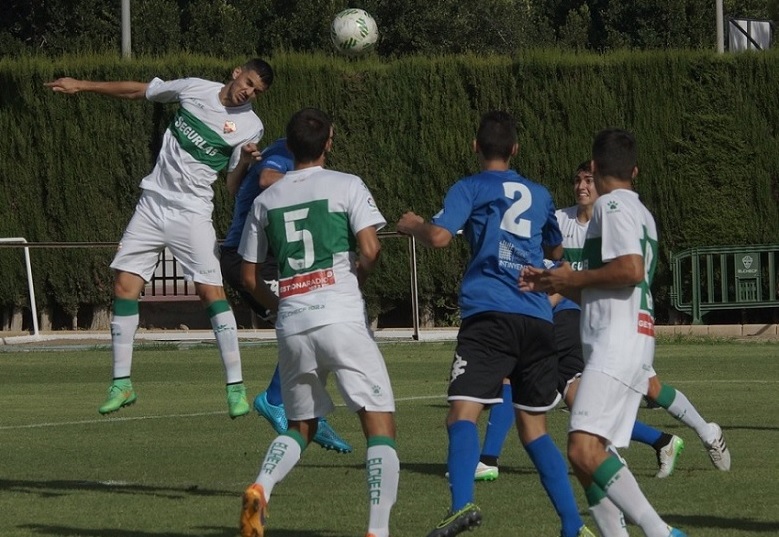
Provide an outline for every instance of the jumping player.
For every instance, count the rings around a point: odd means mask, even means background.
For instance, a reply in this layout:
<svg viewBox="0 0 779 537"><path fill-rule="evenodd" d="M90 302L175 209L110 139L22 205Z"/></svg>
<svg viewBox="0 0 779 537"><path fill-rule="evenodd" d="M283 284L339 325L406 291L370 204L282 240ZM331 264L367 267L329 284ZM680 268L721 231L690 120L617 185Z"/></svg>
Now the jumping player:
<svg viewBox="0 0 779 537"><path fill-rule="evenodd" d="M130 379L134 339L139 323L138 298L153 274L160 254L166 247L183 268L185 278L194 282L196 291L210 318L225 371L228 412L232 419L250 412L243 381L236 322L224 292L217 250L216 234L212 223L213 201L212 185L220 170L228 169L227 183L237 183L258 154L256 144L263 135L263 124L252 108L252 101L271 86L274 77L272 67L262 59L252 59L232 71L231 79L226 84L193 78L164 81L156 77L149 82L121 81L96 81L61 78L45 84L55 92L69 94L88 92L128 99L145 99L161 103L179 102L180 106L164 136L154 169L141 182L142 193L134 214L123 234L118 251L111 265L115 272L113 312L111 327L113 358L113 380L106 400L99 408L100 414L108 414L135 402L137 396Z"/></svg>

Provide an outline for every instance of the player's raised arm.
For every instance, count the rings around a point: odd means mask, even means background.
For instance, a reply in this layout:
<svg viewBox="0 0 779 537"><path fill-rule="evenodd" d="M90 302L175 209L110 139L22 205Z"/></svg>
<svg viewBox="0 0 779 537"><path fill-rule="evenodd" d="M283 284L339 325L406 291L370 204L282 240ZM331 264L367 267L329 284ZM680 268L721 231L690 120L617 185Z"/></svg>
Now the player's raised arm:
<svg viewBox="0 0 779 537"><path fill-rule="evenodd" d="M226 178L228 192L231 196L235 196L240 186L242 180L250 167L261 159L261 153L256 143L247 143L241 147L241 155L236 167L229 171Z"/></svg>
<svg viewBox="0 0 779 537"><path fill-rule="evenodd" d="M119 98L130 99L144 99L148 85L146 82L126 81L95 81L76 79L68 77L64 77L43 84L50 88L55 92L69 94L73 94L85 91Z"/></svg>

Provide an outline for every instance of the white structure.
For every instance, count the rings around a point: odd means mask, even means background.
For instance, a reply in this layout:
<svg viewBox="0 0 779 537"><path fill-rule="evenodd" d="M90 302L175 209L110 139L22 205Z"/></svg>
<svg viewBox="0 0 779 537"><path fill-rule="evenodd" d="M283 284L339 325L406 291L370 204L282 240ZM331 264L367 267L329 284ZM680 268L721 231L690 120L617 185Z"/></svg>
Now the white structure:
<svg viewBox="0 0 779 537"><path fill-rule="evenodd" d="M763 20L741 19L729 19L728 23L728 51L735 52L750 50L765 50L771 47L773 31L773 24L769 21Z"/></svg>

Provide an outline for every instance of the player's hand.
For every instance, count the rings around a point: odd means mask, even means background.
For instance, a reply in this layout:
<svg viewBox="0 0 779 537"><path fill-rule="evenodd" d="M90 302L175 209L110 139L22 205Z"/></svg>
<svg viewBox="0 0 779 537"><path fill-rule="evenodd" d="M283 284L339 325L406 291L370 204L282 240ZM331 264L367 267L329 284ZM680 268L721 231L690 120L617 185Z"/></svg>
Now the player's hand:
<svg viewBox="0 0 779 537"><path fill-rule="evenodd" d="M263 314L258 315L259 318L268 324L275 325L277 318L277 312L275 312L270 309L266 309Z"/></svg>
<svg viewBox="0 0 779 537"><path fill-rule="evenodd" d="M424 224L424 219L420 216L410 210L401 217L396 226L396 230L400 233L408 235L412 235L415 228L421 224Z"/></svg>
<svg viewBox="0 0 779 537"><path fill-rule="evenodd" d="M520 275L518 284L521 290L526 291L535 291L565 294L565 291L570 290L570 277L574 272L569 262L563 262L558 268L550 269L544 269L532 267L524 267Z"/></svg>
<svg viewBox="0 0 779 537"><path fill-rule="evenodd" d="M259 148L256 143L248 143L241 147L241 154L240 159L243 164L251 165L258 161L262 160L261 153Z"/></svg>
<svg viewBox="0 0 779 537"><path fill-rule="evenodd" d="M55 92L70 94L77 93L80 89L79 85L80 81L76 79L68 77L63 77L50 82L44 83L44 86L51 88Z"/></svg>

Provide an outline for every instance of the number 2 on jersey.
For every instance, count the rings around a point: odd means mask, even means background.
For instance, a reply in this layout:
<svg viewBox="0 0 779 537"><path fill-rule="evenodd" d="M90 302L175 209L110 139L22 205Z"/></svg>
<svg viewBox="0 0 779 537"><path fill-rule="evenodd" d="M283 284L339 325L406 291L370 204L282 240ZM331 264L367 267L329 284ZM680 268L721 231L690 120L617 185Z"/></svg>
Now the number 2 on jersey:
<svg viewBox="0 0 779 537"><path fill-rule="evenodd" d="M501 229L520 237L525 238L532 237L531 221L520 216L532 206L532 196L530 191L527 186L521 183L513 182L507 182L503 184L504 191L504 195L510 199L514 199L515 195L519 194L519 199L516 199L504 214L500 224Z"/></svg>

